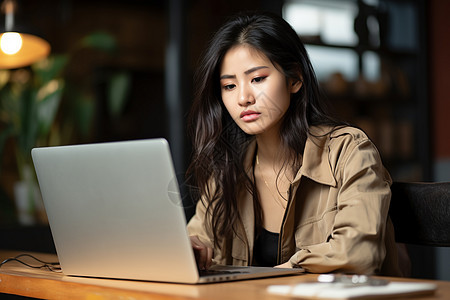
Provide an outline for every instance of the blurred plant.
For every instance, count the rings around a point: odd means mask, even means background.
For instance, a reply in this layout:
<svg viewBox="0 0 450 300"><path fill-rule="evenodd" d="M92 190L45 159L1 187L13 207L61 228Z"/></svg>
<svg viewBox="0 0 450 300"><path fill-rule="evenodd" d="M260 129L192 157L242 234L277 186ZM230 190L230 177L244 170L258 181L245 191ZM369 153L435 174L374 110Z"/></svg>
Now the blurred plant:
<svg viewBox="0 0 450 300"><path fill-rule="evenodd" d="M73 50L65 54L52 55L45 59L27 68L15 70L0 70L0 157L3 157L3 151L7 142L12 139L17 163L17 170L21 181L28 182L30 186L34 184L36 179L32 170L31 149L37 146L57 145L71 142L73 135L88 136L95 113L95 94L92 90L92 82L86 79L83 83L72 83L67 73L68 66L77 51L88 48L113 55L117 50L117 45L114 37L104 32L94 32L81 39ZM123 108L130 85L130 75L124 71L119 72L110 73L104 78L107 89L108 105L111 116L115 116L120 113ZM34 203L30 200L29 209L33 210Z"/></svg>
<svg viewBox="0 0 450 300"><path fill-rule="evenodd" d="M25 165L30 164L30 153L32 148L38 145L48 137L52 125L61 101L64 85L64 80L60 77L55 75L60 73L65 64L66 57L54 57L48 59L46 64L41 64L32 66L31 70L25 69L21 69L10 72L4 70L2 77L6 78L9 77L9 81L5 83L0 92L1 109L0 120L4 125L4 129L0 136L1 146L5 143L8 138L15 138L16 156L19 174L22 179L25 175L23 173Z"/></svg>

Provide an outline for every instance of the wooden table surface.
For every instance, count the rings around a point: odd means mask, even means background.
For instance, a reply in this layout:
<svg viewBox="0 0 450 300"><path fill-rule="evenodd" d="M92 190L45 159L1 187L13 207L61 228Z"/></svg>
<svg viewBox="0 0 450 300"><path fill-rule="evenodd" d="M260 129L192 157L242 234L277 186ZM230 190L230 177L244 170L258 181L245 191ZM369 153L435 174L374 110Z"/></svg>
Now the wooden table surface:
<svg viewBox="0 0 450 300"><path fill-rule="evenodd" d="M31 269L16 262L9 262L0 268L0 293L11 294L44 299L154 299L212 299L216 300L229 299L260 300L293 299L288 297L268 293L267 288L272 285L294 285L304 282L315 281L318 275L310 274L262 279L209 284L195 285L119 280L73 277L44 270ZM427 282L437 284L437 289L434 294L415 296L414 299L450 299L450 281L419 280L394 278L387 278L393 281ZM44 261L56 261L57 257L53 254L31 253ZM21 254L16 251L0 251L0 261Z"/></svg>

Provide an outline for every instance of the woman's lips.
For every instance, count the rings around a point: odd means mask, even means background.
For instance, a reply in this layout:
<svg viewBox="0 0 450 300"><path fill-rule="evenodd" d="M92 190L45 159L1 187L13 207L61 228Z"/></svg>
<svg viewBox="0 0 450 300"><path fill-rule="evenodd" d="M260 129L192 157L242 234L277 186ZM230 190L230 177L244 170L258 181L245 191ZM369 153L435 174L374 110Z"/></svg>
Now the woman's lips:
<svg viewBox="0 0 450 300"><path fill-rule="evenodd" d="M253 121L259 118L260 114L259 112L252 111L250 110L246 110L248 111L243 111L240 115L240 117L243 121L248 122Z"/></svg>

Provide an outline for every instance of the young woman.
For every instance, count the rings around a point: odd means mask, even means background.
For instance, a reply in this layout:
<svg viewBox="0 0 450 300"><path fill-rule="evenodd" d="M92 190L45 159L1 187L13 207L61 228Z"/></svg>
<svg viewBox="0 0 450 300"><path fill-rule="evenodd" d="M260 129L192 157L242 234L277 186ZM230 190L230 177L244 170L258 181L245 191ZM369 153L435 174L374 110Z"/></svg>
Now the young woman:
<svg viewBox="0 0 450 300"><path fill-rule="evenodd" d="M195 214L187 225L199 267L207 268L213 263L222 264L288 267L302 267L308 272L318 273L333 272L398 275L397 256L392 227L387 215L390 201L390 177L383 166L377 149L361 130L336 121L325 113L316 77L304 46L295 32L280 16L263 13L239 14L230 20L213 36L197 74L197 91L190 117L193 139L193 157L188 173L198 188L200 200L197 205Z"/></svg>

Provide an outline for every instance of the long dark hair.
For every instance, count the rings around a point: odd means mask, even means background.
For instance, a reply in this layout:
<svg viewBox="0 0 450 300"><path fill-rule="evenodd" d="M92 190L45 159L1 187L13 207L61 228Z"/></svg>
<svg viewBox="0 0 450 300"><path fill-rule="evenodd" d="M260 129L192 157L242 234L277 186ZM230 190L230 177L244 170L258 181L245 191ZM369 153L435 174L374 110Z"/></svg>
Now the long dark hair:
<svg viewBox="0 0 450 300"><path fill-rule="evenodd" d="M238 14L229 20L215 33L204 55L195 77L196 92L189 118L190 129L193 140L193 149L192 160L187 173L198 189L198 195L205 199L209 220L208 224L213 232L215 245L220 247L233 237L239 217L237 198L240 191L245 188L253 195L255 212L255 222L257 226L262 224L262 215L255 184L244 169L243 162L247 147L253 137L244 133L231 118L222 102L219 77L221 63L228 50L234 46L245 44L261 52L289 79L303 82L301 89L291 97L290 106L285 114L280 131L281 141L292 153L286 160L295 165L299 165L298 155L303 153L310 126L322 124L337 125L337 122L326 113L313 67L303 44L291 26L279 16L268 13L254 13Z"/></svg>

